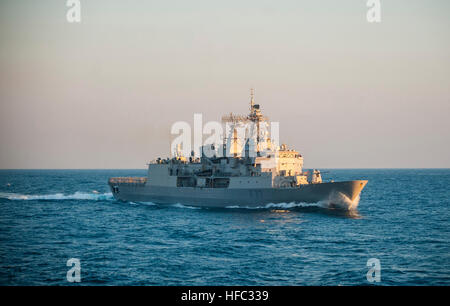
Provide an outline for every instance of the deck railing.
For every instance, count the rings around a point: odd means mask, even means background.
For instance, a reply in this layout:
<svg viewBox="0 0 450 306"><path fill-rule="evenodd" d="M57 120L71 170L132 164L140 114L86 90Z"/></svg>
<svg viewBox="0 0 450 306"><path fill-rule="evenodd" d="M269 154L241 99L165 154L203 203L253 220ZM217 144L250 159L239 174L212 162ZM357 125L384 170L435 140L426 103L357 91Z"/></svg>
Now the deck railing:
<svg viewBox="0 0 450 306"><path fill-rule="evenodd" d="M109 178L109 183L114 184L144 184L147 182L147 178L145 177L111 177L113 178Z"/></svg>

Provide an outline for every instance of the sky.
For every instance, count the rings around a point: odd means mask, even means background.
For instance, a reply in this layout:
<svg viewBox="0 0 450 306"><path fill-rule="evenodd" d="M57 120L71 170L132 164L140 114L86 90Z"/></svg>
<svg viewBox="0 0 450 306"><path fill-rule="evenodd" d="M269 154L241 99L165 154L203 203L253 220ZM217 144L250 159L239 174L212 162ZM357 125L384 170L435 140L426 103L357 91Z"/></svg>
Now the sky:
<svg viewBox="0 0 450 306"><path fill-rule="evenodd" d="M305 168L450 168L450 17L450 0L381 0L381 23L368 23L366 17L368 9L365 0L315 0L245 1L182 0L162 1L81 0L81 23L69 23L66 18L68 8L64 0L1 0L0 5L0 169L144 168L151 159L170 155L171 125L178 121L193 122L194 113L202 113L204 121L219 120L224 113L248 113L250 87L255 89L255 99L270 120L280 122L280 141L301 152Z"/></svg>

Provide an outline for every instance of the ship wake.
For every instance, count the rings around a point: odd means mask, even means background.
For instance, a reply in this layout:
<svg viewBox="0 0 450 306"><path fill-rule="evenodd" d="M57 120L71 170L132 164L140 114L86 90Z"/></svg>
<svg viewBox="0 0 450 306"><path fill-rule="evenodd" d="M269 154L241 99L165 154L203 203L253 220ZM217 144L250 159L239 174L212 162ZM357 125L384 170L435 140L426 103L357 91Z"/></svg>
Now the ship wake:
<svg viewBox="0 0 450 306"><path fill-rule="evenodd" d="M276 208L287 209L302 208L317 207L321 207L321 203L298 203L292 202L290 203L270 203L265 205L257 206L241 206L237 205L227 206L224 208L231 209L272 209Z"/></svg>
<svg viewBox="0 0 450 306"><path fill-rule="evenodd" d="M97 201L114 200L112 193L102 193L94 192L90 193L84 192L76 192L72 194L65 194L61 193L42 195L28 195L12 193L0 193L0 198L11 200L25 200L23 201L32 200L45 200L49 201L66 200L84 200Z"/></svg>
<svg viewBox="0 0 450 306"><path fill-rule="evenodd" d="M352 211L356 211L357 207L359 203L360 197L358 196L353 200L338 191L337 193L332 193L327 200L321 201L314 203L297 202L283 203L270 203L265 205L257 206L240 206L238 205L228 206L225 208L232 209L274 209L278 208L285 209L308 208L331 209L335 210Z"/></svg>

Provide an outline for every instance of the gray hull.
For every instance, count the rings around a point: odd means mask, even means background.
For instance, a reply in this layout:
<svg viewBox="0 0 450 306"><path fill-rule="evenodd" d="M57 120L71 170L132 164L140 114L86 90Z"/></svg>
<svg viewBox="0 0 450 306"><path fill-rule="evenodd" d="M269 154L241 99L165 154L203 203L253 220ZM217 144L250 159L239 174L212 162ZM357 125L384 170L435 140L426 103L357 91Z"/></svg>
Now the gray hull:
<svg viewBox="0 0 450 306"><path fill-rule="evenodd" d="M283 188L232 189L226 188L173 187L155 186L144 184L114 184L118 189L114 190L111 183L110 186L114 196L117 200L139 202L151 202L159 204L172 204L179 203L191 206L202 207L263 207L269 204L288 203L315 203L324 201L331 205L341 208L356 208L359 197L361 191L368 182L364 180L356 180L354 181L334 182L315 184L302 185L301 187Z"/></svg>

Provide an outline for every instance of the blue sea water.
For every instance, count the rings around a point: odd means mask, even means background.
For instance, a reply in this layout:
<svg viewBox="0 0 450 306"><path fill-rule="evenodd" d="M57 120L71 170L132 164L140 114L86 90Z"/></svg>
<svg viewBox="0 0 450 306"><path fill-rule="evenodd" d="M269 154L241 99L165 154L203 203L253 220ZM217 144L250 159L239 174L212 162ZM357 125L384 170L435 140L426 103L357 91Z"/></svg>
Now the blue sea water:
<svg viewBox="0 0 450 306"><path fill-rule="evenodd" d="M81 265L81 285L371 285L366 276L369 269L366 262L372 257L380 260L381 272L379 285L450 285L450 190L450 169L352 169L346 170L329 170L323 174L324 178L338 180L369 179L356 212L344 212L311 205L287 208L245 209L197 209L179 204L164 206L147 203L128 203L115 201L109 191L106 183L109 176L145 176L145 170L0 170L0 285L71 285L66 279L68 258L79 258Z"/></svg>

